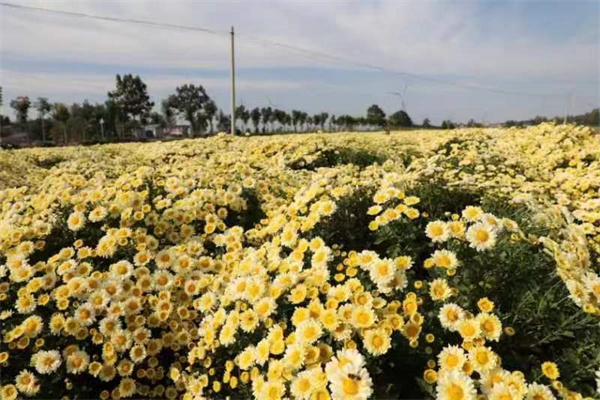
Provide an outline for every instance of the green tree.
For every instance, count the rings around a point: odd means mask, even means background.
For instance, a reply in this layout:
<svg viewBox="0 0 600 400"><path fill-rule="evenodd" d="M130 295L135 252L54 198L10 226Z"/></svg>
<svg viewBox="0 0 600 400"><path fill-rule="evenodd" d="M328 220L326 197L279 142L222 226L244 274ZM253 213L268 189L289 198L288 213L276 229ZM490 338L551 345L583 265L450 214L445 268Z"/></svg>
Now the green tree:
<svg viewBox="0 0 600 400"><path fill-rule="evenodd" d="M52 118L57 122L54 129L62 131L63 138L63 142L66 143L68 142L67 129L67 122L70 117L70 112L68 106L63 103L54 103L52 107ZM58 137L58 134L54 135L53 133L53 137Z"/></svg>
<svg viewBox="0 0 600 400"><path fill-rule="evenodd" d="M400 110L390 115L389 120L390 125L394 127L410 127L414 124L413 123L410 117L404 110Z"/></svg>
<svg viewBox="0 0 600 400"><path fill-rule="evenodd" d="M217 114L218 110L218 109L215 102L214 101L209 99L205 104L204 107L204 112L209 123L210 127L210 133L214 133L214 120Z"/></svg>
<svg viewBox="0 0 600 400"><path fill-rule="evenodd" d="M348 115L342 115L337 117L337 123L341 128L343 130L352 131L357 123L358 122L356 118L352 116Z"/></svg>
<svg viewBox="0 0 600 400"><path fill-rule="evenodd" d="M228 132L231 126L231 120L230 116L226 114L221 110L219 110L217 117L217 130L221 132Z"/></svg>
<svg viewBox="0 0 600 400"><path fill-rule="evenodd" d="M190 123L191 129L193 135L203 133L207 123L209 123L211 119L205 109L206 104L210 101L210 98L203 87L200 85L186 84L176 88L176 93L172 97L172 107L179 113Z"/></svg>
<svg viewBox="0 0 600 400"><path fill-rule="evenodd" d="M261 117L261 110L257 107L255 107L250 113L250 117L252 121L252 123L254 127L255 133L259 133L259 128Z"/></svg>
<svg viewBox="0 0 600 400"><path fill-rule="evenodd" d="M153 124L157 125L161 127L165 127L167 126L167 122L165 117L162 113L156 112L151 112L149 116L149 120L151 124Z"/></svg>
<svg viewBox="0 0 600 400"><path fill-rule="evenodd" d="M280 130L285 130L285 126L287 125L288 119L288 115L284 110L276 109L275 109L273 113L273 117L274 121L278 123L279 125Z"/></svg>
<svg viewBox="0 0 600 400"><path fill-rule="evenodd" d="M161 105L162 119L164 123L164 127L171 126L175 124L176 120L176 114L172 107L174 101L173 96L170 96L163 100L162 99Z"/></svg>
<svg viewBox="0 0 600 400"><path fill-rule="evenodd" d="M45 118L48 113L52 110L51 104L49 103L47 98L43 97L39 97L36 101L35 106L37 110L41 121L42 131L42 140L45 144L46 140L46 135Z"/></svg>
<svg viewBox="0 0 600 400"><path fill-rule="evenodd" d="M427 118L426 117L423 121L422 125L424 128L428 128L431 127L431 123L429 119Z"/></svg>
<svg viewBox="0 0 600 400"><path fill-rule="evenodd" d="M378 105L374 104L368 108L366 117L367 123L373 126L380 127L385 126L386 118L386 114Z"/></svg>
<svg viewBox="0 0 600 400"><path fill-rule="evenodd" d="M125 122L131 118L139 125L146 116L148 115L154 104L150 99L147 92L147 86L138 75L134 76L131 74L127 74L122 77L118 73L116 76L116 89L108 94L109 99L113 100L117 106L121 111L119 118L124 117L126 121L119 121L116 123Z"/></svg>
<svg viewBox="0 0 600 400"><path fill-rule="evenodd" d="M267 131L269 127L269 123L272 122L273 115L273 111L271 107L265 107L261 108L261 116L263 127L263 134Z"/></svg>
<svg viewBox="0 0 600 400"><path fill-rule="evenodd" d="M302 114L302 112L298 110L292 110L291 115L292 120L291 120L294 131L297 132L298 130L298 125L300 121Z"/></svg>
<svg viewBox="0 0 600 400"><path fill-rule="evenodd" d="M118 104L112 99L108 99L105 103L106 116L104 118L106 129L108 134L112 134L119 137L121 136L119 121L124 121L126 118Z"/></svg>
<svg viewBox="0 0 600 400"><path fill-rule="evenodd" d="M441 125L441 128L444 129L455 129L455 125L452 121L448 120L444 120Z"/></svg>
<svg viewBox="0 0 600 400"><path fill-rule="evenodd" d="M309 120L309 117L307 113L305 112L301 112L300 121L300 126L302 131L305 131L305 124L307 124Z"/></svg>
<svg viewBox="0 0 600 400"><path fill-rule="evenodd" d="M15 99L11 101L10 105L15 111L16 116L19 123L26 123L28 118L28 111L31 106L31 102L28 96L20 96Z"/></svg>
<svg viewBox="0 0 600 400"><path fill-rule="evenodd" d="M325 124L328 118L329 118L329 114L326 112L321 112L320 115L320 126L322 131L326 130L325 129Z"/></svg>
<svg viewBox="0 0 600 400"><path fill-rule="evenodd" d="M478 128L483 126L482 124L478 123L473 119L471 119L467 122L466 126L469 127L473 127Z"/></svg>
<svg viewBox="0 0 600 400"><path fill-rule="evenodd" d="M250 118L250 112L246 108L244 105L239 105L241 106L236 107L236 120L238 120L242 121L243 126L241 131L245 131L247 128L247 124Z"/></svg>

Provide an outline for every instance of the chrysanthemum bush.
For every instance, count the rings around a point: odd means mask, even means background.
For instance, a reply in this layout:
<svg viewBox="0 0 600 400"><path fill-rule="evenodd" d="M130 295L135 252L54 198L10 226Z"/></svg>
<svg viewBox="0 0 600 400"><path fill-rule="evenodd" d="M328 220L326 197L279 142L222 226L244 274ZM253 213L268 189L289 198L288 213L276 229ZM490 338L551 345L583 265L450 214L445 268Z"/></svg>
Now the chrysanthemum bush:
<svg viewBox="0 0 600 400"><path fill-rule="evenodd" d="M600 367L600 281L593 247L594 230L572 219L569 208L548 210L543 197L525 199L528 189L522 186L502 195L500 181L485 186L488 176L476 167L493 161L499 170L510 164L492 154L469 171L481 184L453 179L449 171L438 174L444 153L477 132L452 132L420 144L403 136L375 136L387 142L387 149L368 135L241 139L222 138L143 146L142 152L125 145L84 149L85 158L59 150L10 153L24 164L52 160L53 168L23 177L31 186L0 190L1 398L210 398L304 399L435 398L446 400L582 398L596 393L595 373ZM573 146L563 137L552 145L574 155ZM574 138L590 140L585 132L575 131ZM590 155L583 149L579 158L589 161ZM542 135L555 137L542 125Z"/></svg>

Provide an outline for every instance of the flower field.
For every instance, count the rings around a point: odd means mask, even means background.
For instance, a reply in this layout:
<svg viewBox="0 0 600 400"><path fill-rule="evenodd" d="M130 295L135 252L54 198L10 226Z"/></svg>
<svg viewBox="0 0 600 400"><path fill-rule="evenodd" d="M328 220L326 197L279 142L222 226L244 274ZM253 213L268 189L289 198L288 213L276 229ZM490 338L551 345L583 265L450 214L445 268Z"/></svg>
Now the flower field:
<svg viewBox="0 0 600 400"><path fill-rule="evenodd" d="M117 399L124 398L356 400L433 398L443 400L533 400L597 398L600 375L600 136L588 128L545 124L527 128L290 135L234 138L222 135L206 139L69 148L0 151L0 399Z"/></svg>

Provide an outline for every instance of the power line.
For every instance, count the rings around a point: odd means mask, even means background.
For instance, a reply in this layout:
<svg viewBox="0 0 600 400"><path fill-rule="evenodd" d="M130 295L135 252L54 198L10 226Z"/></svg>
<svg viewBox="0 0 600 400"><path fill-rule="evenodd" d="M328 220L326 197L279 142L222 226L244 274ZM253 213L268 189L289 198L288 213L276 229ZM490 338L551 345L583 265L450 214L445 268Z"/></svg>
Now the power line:
<svg viewBox="0 0 600 400"><path fill-rule="evenodd" d="M544 98L548 97L565 96L565 93L536 93L521 91L514 91L438 78L410 72L393 70L379 65L357 61L351 58L315 50L257 37L238 33L238 36L261 45L275 47L300 54L313 59L318 59L341 63L369 70L412 78L420 81L455 87L468 90L482 91L500 94ZM59 15L122 23L129 23L158 28L166 28L197 32L206 33L219 36L228 36L229 32L216 30L203 27L179 25L138 19L114 17L44 8L43 7L25 6L12 3L0 2L1 6L25 10L51 13Z"/></svg>
<svg viewBox="0 0 600 400"><path fill-rule="evenodd" d="M96 15L84 13L67 11L30 6L26 6L10 3L0 2L1 6L18 9L51 13L61 15L99 20L113 22L130 23L162 28L172 28L182 30L199 32L222 36L228 35L230 33L201 27L180 25L128 18L124 18L105 16Z"/></svg>
<svg viewBox="0 0 600 400"><path fill-rule="evenodd" d="M270 40L260 38L249 35L245 35L241 34L240 36L255 42L261 44L279 47L284 49L301 53L307 55L339 62L361 68L391 74L414 78L414 79L427 82L452 86L464 89L473 90L485 91L509 95L518 95L534 97L552 97L564 95L564 93L557 94L555 93L536 93L517 91L512 91L470 84L430 77L419 74L394 70L373 64L361 62L345 57L321 52Z"/></svg>

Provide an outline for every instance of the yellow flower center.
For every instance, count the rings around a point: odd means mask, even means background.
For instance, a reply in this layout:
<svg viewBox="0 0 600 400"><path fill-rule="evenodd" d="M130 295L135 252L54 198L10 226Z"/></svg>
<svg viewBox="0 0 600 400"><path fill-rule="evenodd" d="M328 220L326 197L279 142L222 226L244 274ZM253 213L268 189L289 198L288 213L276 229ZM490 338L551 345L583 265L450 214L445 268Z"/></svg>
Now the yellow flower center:
<svg viewBox="0 0 600 400"><path fill-rule="evenodd" d="M450 368L452 368L456 367L459 363L459 357L454 354L450 354L447 358L447 363Z"/></svg>
<svg viewBox="0 0 600 400"><path fill-rule="evenodd" d="M478 241L483 242L484 242L488 241L490 236L488 232L485 230L478 230L475 235Z"/></svg>
<svg viewBox="0 0 600 400"><path fill-rule="evenodd" d="M360 387L358 382L351 378L346 377L343 381L343 385L342 388L345 394L350 395L354 395L358 394L359 390L359 386Z"/></svg>
<svg viewBox="0 0 600 400"><path fill-rule="evenodd" d="M488 354L486 353L488 352L479 352L476 356L477 361L481 364L485 364L489 363L490 359Z"/></svg>
<svg viewBox="0 0 600 400"><path fill-rule="evenodd" d="M452 384L447 390L447 394L449 399L452 400L462 400L464 397L464 391L462 387L456 384Z"/></svg>

